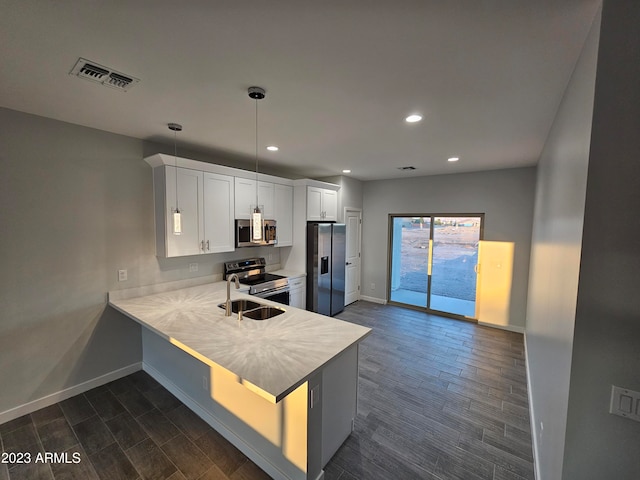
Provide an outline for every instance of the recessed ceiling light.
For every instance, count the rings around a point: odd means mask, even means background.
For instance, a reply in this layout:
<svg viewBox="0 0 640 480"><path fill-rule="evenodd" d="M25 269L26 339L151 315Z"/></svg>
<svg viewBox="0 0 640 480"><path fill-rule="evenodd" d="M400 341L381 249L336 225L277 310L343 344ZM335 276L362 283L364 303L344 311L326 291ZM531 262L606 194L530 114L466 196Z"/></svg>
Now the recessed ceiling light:
<svg viewBox="0 0 640 480"><path fill-rule="evenodd" d="M342 170L342 173L351 173L351 170L349 169L346 169Z"/></svg>
<svg viewBox="0 0 640 480"><path fill-rule="evenodd" d="M459 159L459 157L451 157L446 161L451 162L457 162Z"/></svg>
<svg viewBox="0 0 640 480"><path fill-rule="evenodd" d="M421 121L423 117L421 115L417 114L412 114L405 118L405 121L408 123L415 123Z"/></svg>
<svg viewBox="0 0 640 480"><path fill-rule="evenodd" d="M279 147L275 146L271 145L273 146L266 146L267 150L274 152L279 150Z"/></svg>

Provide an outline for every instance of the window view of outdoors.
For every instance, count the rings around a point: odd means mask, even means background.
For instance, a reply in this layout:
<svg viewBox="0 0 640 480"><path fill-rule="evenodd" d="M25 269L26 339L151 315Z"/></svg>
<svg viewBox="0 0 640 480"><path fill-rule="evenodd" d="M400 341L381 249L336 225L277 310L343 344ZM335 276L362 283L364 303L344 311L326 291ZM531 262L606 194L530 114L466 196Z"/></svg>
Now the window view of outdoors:
<svg viewBox="0 0 640 480"><path fill-rule="evenodd" d="M481 217L426 217L394 217L392 237L393 241L391 280L391 300L397 302L470 317L475 317L476 279L475 266L477 262ZM431 255L431 291L428 299L428 275L429 255ZM433 230L433 240L430 248L431 230Z"/></svg>

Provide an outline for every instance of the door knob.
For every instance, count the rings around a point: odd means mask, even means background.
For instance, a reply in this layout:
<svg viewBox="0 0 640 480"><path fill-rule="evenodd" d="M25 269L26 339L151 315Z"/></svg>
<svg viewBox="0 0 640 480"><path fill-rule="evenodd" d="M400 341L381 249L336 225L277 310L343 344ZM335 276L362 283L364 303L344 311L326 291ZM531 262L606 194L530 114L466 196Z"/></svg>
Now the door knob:
<svg viewBox="0 0 640 480"><path fill-rule="evenodd" d="M351 262L346 262L346 265L350 265L353 263Z"/></svg>

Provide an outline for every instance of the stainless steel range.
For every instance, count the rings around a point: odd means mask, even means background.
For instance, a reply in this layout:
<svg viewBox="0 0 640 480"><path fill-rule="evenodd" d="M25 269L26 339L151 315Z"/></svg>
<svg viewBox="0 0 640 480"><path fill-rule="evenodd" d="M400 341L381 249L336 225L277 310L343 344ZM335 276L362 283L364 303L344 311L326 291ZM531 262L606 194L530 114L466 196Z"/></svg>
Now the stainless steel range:
<svg viewBox="0 0 640 480"><path fill-rule="evenodd" d="M248 294L284 304L289 305L289 294L290 290L287 277L266 273L266 260L262 257L231 261L224 264L224 279L226 280L229 274L237 273L240 283L250 286Z"/></svg>

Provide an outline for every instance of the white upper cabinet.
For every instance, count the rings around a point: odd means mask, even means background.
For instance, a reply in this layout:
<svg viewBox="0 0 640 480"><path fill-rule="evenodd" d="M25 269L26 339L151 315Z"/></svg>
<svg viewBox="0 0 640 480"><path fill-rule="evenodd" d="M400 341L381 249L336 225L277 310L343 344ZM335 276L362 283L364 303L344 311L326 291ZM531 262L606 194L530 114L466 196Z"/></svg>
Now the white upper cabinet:
<svg viewBox="0 0 640 480"><path fill-rule="evenodd" d="M263 206L264 210L263 215L265 219L275 219L274 204L274 194L275 188L274 184L269 182L259 181L258 184L258 204Z"/></svg>
<svg viewBox="0 0 640 480"><path fill-rule="evenodd" d="M258 204L264 207L263 215L265 219L274 219L274 184L269 182L258 181L256 191L256 181L253 179L235 177L235 219L250 219L251 206L256 204L256 194L257 196Z"/></svg>
<svg viewBox="0 0 640 480"><path fill-rule="evenodd" d="M154 187L156 218L156 255L163 257L173 257L234 251L234 231L233 212L234 186L233 177L166 165L154 169ZM182 231L179 235L173 233L173 217L176 207L180 210Z"/></svg>
<svg viewBox="0 0 640 480"><path fill-rule="evenodd" d="M215 253L235 251L234 208L234 177L205 172L203 178L204 186L203 190L204 202L204 253Z"/></svg>
<svg viewBox="0 0 640 480"><path fill-rule="evenodd" d="M293 245L293 187L288 185L274 184L274 218L277 223L277 242L276 246L281 247Z"/></svg>
<svg viewBox="0 0 640 480"><path fill-rule="evenodd" d="M338 216L337 212L338 196L338 191L325 189L324 188L322 198L322 206L324 213L324 221L337 221Z"/></svg>
<svg viewBox="0 0 640 480"><path fill-rule="evenodd" d="M337 221L337 191L313 186L307 186L307 221Z"/></svg>
<svg viewBox="0 0 640 480"><path fill-rule="evenodd" d="M257 193L258 204L264 207L263 218L278 221L278 246L291 246L293 237L293 180L259 173L257 183L255 173L244 170L161 154L156 154L144 159L153 168L156 241L156 255L160 257L174 257L235 251L235 219L250 219L250 206L255 205ZM177 206L181 213L182 234L173 234L173 216Z"/></svg>
<svg viewBox="0 0 640 480"><path fill-rule="evenodd" d="M250 209L251 205L255 204L256 198L256 181L251 179L235 177L235 219L250 219Z"/></svg>
<svg viewBox="0 0 640 480"><path fill-rule="evenodd" d="M156 222L156 229L162 225L162 238L167 239L164 243L164 248L157 248L157 256L171 257L191 255L196 255L200 253L200 244L203 228L202 205L203 200L202 177L202 172L188 169L166 166L163 171L154 172L154 187L156 191L156 218L162 217L164 221L159 226ZM173 233L173 214L177 208L181 211L181 220L182 232L179 236ZM166 191L166 202L159 206L157 202L162 193L161 189ZM157 241L162 239L157 235ZM161 176L165 176L164 182Z"/></svg>

